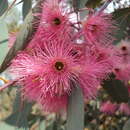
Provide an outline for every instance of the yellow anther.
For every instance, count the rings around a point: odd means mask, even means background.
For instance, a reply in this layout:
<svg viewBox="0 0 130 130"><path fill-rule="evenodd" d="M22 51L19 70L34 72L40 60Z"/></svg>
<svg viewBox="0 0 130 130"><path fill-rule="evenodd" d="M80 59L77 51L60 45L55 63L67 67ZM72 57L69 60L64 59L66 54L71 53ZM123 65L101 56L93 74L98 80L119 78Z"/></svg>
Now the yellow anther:
<svg viewBox="0 0 130 130"><path fill-rule="evenodd" d="M128 82L129 86L130 84L130 79Z"/></svg>
<svg viewBox="0 0 130 130"><path fill-rule="evenodd" d="M0 77L0 81L1 79L4 83L8 83L9 81L2 77Z"/></svg>

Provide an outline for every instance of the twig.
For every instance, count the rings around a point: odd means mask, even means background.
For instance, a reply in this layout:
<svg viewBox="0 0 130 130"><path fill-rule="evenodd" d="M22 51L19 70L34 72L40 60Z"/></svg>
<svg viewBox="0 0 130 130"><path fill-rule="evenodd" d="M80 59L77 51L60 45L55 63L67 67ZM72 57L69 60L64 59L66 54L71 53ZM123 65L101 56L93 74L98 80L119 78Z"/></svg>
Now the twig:
<svg viewBox="0 0 130 130"><path fill-rule="evenodd" d="M105 10L108 6L113 0L107 0L104 4L99 10L100 11L98 11L94 14L98 14Z"/></svg>
<svg viewBox="0 0 130 130"><path fill-rule="evenodd" d="M0 41L0 44L4 43L8 41L8 39L7 39Z"/></svg>
<svg viewBox="0 0 130 130"><path fill-rule="evenodd" d="M11 81L7 83L1 87L0 88L0 92L4 90L6 88L14 84L15 82L16 84L16 80L12 80L14 81Z"/></svg>
<svg viewBox="0 0 130 130"><path fill-rule="evenodd" d="M13 6L17 0L14 0L8 8L4 16L6 16L8 12Z"/></svg>

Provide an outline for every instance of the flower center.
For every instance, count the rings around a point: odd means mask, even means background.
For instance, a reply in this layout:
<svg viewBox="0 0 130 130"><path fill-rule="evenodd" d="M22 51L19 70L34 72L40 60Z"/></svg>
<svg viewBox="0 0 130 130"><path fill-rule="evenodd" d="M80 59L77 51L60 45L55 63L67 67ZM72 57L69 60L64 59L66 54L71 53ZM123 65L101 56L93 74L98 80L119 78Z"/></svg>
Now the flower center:
<svg viewBox="0 0 130 130"><path fill-rule="evenodd" d="M54 18L53 23L56 25L60 25L61 24L61 20L58 18Z"/></svg>
<svg viewBox="0 0 130 130"><path fill-rule="evenodd" d="M124 51L128 50L127 49L126 46L122 46L121 50L122 49Z"/></svg>
<svg viewBox="0 0 130 130"><path fill-rule="evenodd" d="M97 25L93 25L92 28L92 32L93 32L97 31L98 27L97 29Z"/></svg>
<svg viewBox="0 0 130 130"><path fill-rule="evenodd" d="M64 68L64 64L61 62L59 61L55 63L55 66L56 70L60 71Z"/></svg>
<svg viewBox="0 0 130 130"><path fill-rule="evenodd" d="M115 68L115 71L118 72L121 70L119 68Z"/></svg>

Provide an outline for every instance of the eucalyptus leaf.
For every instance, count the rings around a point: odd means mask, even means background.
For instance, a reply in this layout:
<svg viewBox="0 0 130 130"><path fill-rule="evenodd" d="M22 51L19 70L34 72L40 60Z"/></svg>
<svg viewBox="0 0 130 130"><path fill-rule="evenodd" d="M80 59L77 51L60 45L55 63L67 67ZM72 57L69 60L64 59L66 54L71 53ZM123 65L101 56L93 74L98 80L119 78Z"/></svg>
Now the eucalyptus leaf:
<svg viewBox="0 0 130 130"><path fill-rule="evenodd" d="M24 101L22 101L20 93L18 93L15 99L14 105L13 107L13 111L11 115L5 119L5 122L9 125L13 126L14 128L14 130L29 130L28 125L28 119L27 121L28 116L31 111L32 107L32 104L30 103L28 103Z"/></svg>
<svg viewBox="0 0 130 130"><path fill-rule="evenodd" d="M88 0L72 0L72 3L75 10L82 8L84 8L86 3Z"/></svg>
<svg viewBox="0 0 130 130"><path fill-rule="evenodd" d="M0 19L0 65L1 65L8 51L8 41L5 39L8 39L8 29L3 19L1 17ZM2 40L4 43L5 44L1 44Z"/></svg>
<svg viewBox="0 0 130 130"><path fill-rule="evenodd" d="M8 8L8 0L0 0L0 15L1 17Z"/></svg>
<svg viewBox="0 0 130 130"><path fill-rule="evenodd" d="M120 103L124 102L128 103L129 99L129 95L128 90L124 83L122 81L115 79L114 75L112 74L110 78L104 81L103 86L103 87L109 95L110 97L111 95L112 100L118 103Z"/></svg>
<svg viewBox="0 0 130 130"><path fill-rule="evenodd" d="M23 0L22 12L23 18L24 20L25 18L29 12L32 7L32 0Z"/></svg>
<svg viewBox="0 0 130 130"><path fill-rule="evenodd" d="M10 125L5 122L1 121L3 122L0 122L0 130L15 130L15 127Z"/></svg>
<svg viewBox="0 0 130 130"><path fill-rule="evenodd" d="M130 118L125 124L123 127L123 130L130 130Z"/></svg>
<svg viewBox="0 0 130 130"><path fill-rule="evenodd" d="M88 0L86 3L86 7L91 8L95 8L101 4L102 0Z"/></svg>
<svg viewBox="0 0 130 130"><path fill-rule="evenodd" d="M46 127L45 120L41 120L43 121L40 121L39 126L39 130L46 130Z"/></svg>
<svg viewBox="0 0 130 130"><path fill-rule="evenodd" d="M117 40L115 41L115 45L116 44L123 39L127 39L128 38L129 40L130 36L129 38L130 28L130 7L128 8L119 9L114 12L113 13L113 17L116 21L118 29L118 30L115 36Z"/></svg>
<svg viewBox="0 0 130 130"><path fill-rule="evenodd" d="M53 130L53 124L49 125L46 129L47 130Z"/></svg>
<svg viewBox="0 0 130 130"><path fill-rule="evenodd" d="M72 83L72 89L73 87L71 95L69 98L68 108L67 115L67 127L66 125L67 130L83 130L84 126L84 101L82 91L80 87L79 88L78 84Z"/></svg>

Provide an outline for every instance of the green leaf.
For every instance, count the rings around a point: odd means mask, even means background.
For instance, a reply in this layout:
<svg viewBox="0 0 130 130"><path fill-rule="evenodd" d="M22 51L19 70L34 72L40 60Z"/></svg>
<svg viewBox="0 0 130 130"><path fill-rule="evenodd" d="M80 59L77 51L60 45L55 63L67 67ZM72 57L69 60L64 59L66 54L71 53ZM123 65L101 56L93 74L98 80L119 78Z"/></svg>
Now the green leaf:
<svg viewBox="0 0 130 130"><path fill-rule="evenodd" d="M8 0L0 0L0 16L2 16L7 9L8 7Z"/></svg>
<svg viewBox="0 0 130 130"><path fill-rule="evenodd" d="M91 8L95 8L101 4L102 0L88 0L86 3L86 7Z"/></svg>
<svg viewBox="0 0 130 130"><path fill-rule="evenodd" d="M0 129L3 130L15 130L15 127L10 125L5 122L2 121L0 124Z"/></svg>
<svg viewBox="0 0 130 130"><path fill-rule="evenodd" d="M123 130L130 130L130 118L125 124L123 127Z"/></svg>
<svg viewBox="0 0 130 130"><path fill-rule="evenodd" d="M86 3L88 0L72 0L72 3L75 10L82 8L84 8Z"/></svg>
<svg viewBox="0 0 130 130"><path fill-rule="evenodd" d="M126 87L122 81L115 79L114 75L111 75L110 79L105 80L103 84L103 87L109 95L113 100L114 101L118 103L127 102L129 101L129 95L127 87Z"/></svg>
<svg viewBox="0 0 130 130"><path fill-rule="evenodd" d="M130 6L129 8L125 8L116 10L113 14L113 18L116 20L118 29L120 29L116 32L118 33L114 36L118 39L115 41L115 44L122 40L122 39L129 38L130 28Z"/></svg>
<svg viewBox="0 0 130 130"><path fill-rule="evenodd" d="M54 130L55 123L55 121L53 121L50 123L49 124L46 129L47 130ZM56 130L57 130L57 128L55 129Z"/></svg>
<svg viewBox="0 0 130 130"><path fill-rule="evenodd" d="M1 17L0 20L0 41L4 41L6 39L8 39L8 30L6 25L3 19ZM9 42L5 41L4 44L0 44L0 66L3 61L8 51L8 43Z"/></svg>
<svg viewBox="0 0 130 130"><path fill-rule="evenodd" d="M27 121L28 116L31 111L32 107L32 104L28 103L24 101L22 101L20 93L18 93L15 99L14 105L13 108L13 112L10 116L5 119L5 122L9 125L14 127L14 130L29 130L28 125L28 119Z"/></svg>
<svg viewBox="0 0 130 130"><path fill-rule="evenodd" d="M76 84L72 83L72 89L73 87L71 95L69 98L68 110L67 115L67 130L83 130L84 126L84 101L82 91L80 87Z"/></svg>
<svg viewBox="0 0 130 130"><path fill-rule="evenodd" d="M46 130L63 130L65 129L61 128L61 125L59 120L55 119L55 120L50 121L46 128ZM43 128L43 130L44 130L44 129Z"/></svg>
<svg viewBox="0 0 130 130"><path fill-rule="evenodd" d="M32 7L32 0L23 0L22 12L23 18L24 20L25 18L29 12Z"/></svg>
<svg viewBox="0 0 130 130"><path fill-rule="evenodd" d="M43 121L40 121L39 126L39 130L46 130L46 127L45 120L41 120Z"/></svg>

